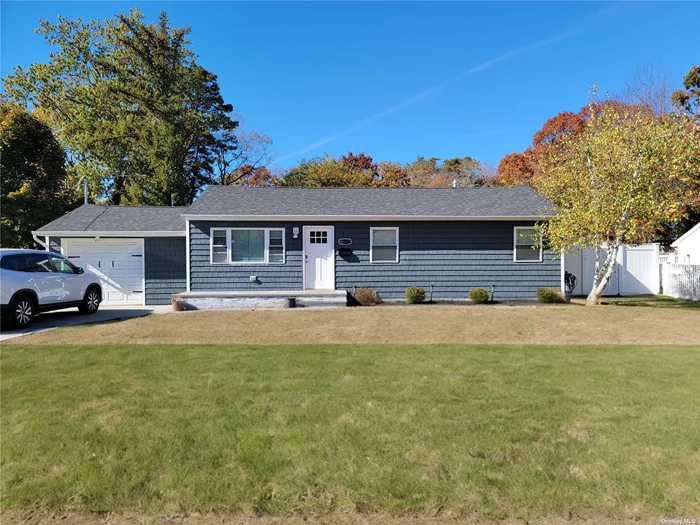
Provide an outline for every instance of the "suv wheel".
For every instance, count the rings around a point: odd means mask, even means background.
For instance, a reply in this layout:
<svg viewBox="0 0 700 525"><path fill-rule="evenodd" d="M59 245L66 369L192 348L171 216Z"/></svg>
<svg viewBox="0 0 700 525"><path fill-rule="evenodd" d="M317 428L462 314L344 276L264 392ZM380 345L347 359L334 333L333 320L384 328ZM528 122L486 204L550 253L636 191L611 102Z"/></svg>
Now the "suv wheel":
<svg viewBox="0 0 700 525"><path fill-rule="evenodd" d="M22 329L27 327L31 322L33 317L36 312L33 300L28 295L20 295L13 299L10 306L9 313L11 316L11 325L13 328Z"/></svg>
<svg viewBox="0 0 700 525"><path fill-rule="evenodd" d="M89 288L86 293L82 303L79 307L79 311L84 314L90 315L96 313L98 310L100 302L100 291L96 288Z"/></svg>

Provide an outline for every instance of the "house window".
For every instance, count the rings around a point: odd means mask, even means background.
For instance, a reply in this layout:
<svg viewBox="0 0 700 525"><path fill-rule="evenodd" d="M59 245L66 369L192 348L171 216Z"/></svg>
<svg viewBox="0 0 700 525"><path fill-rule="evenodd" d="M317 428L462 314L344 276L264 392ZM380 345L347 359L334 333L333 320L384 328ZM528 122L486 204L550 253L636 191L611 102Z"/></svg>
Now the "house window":
<svg viewBox="0 0 700 525"><path fill-rule="evenodd" d="M285 248L284 229L246 228L234 228L222 229L216 228L211 230L211 264L283 264Z"/></svg>
<svg viewBox="0 0 700 525"><path fill-rule="evenodd" d="M261 263L265 262L265 230L231 230L231 262L236 263Z"/></svg>
<svg viewBox="0 0 700 525"><path fill-rule="evenodd" d="M268 250L270 263L284 263L284 245L283 230L269 230L269 248Z"/></svg>
<svg viewBox="0 0 700 525"><path fill-rule="evenodd" d="M376 263L379 262L398 262L398 228L370 228L371 247L370 248L370 262Z"/></svg>
<svg viewBox="0 0 700 525"><path fill-rule="evenodd" d="M228 262L227 237L227 230L212 230L212 244L211 263L224 263Z"/></svg>
<svg viewBox="0 0 700 525"><path fill-rule="evenodd" d="M536 228L532 227L514 227L514 262L542 262L542 253L541 238Z"/></svg>
<svg viewBox="0 0 700 525"><path fill-rule="evenodd" d="M319 231L310 231L309 234L310 234L309 241L312 244L327 244L328 240L328 231L324 230Z"/></svg>

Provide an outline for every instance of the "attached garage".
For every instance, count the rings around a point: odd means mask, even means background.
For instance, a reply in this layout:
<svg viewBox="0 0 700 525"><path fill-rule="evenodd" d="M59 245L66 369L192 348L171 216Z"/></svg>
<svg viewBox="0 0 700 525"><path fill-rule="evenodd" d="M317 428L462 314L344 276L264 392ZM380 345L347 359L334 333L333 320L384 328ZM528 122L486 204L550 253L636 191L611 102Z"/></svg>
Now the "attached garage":
<svg viewBox="0 0 700 525"><path fill-rule="evenodd" d="M144 239L83 239L67 238L61 240L62 251L74 264L90 271L100 277L103 293L103 304L145 304L145 296Z"/></svg>
<svg viewBox="0 0 700 525"><path fill-rule="evenodd" d="M144 305L169 304L172 294L185 291L187 287L186 275L186 245L185 222L181 215L184 210L180 207L136 207L102 206L87 204L33 232L51 250L64 254L76 265L99 276L103 287L103 305Z"/></svg>

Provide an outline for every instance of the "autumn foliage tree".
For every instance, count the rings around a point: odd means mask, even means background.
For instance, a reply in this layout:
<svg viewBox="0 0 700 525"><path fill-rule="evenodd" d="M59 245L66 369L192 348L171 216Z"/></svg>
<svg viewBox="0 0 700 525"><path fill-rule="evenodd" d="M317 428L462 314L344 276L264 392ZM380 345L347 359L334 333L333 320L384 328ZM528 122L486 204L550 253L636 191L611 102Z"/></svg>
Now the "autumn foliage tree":
<svg viewBox="0 0 700 525"><path fill-rule="evenodd" d="M311 160L303 160L283 176L276 180L275 184L283 186L342 187L451 187L455 181L459 187L490 185L494 176L493 168L470 157L452 158L440 163L438 158L429 158L419 157L413 162L405 165L389 161L375 162L372 157L363 153L355 154L351 152L339 158L326 155Z"/></svg>
<svg viewBox="0 0 700 525"><path fill-rule="evenodd" d="M673 93L672 98L673 102L679 110L695 120L696 123L700 124L700 66L693 65L683 79L684 90L679 90Z"/></svg>
<svg viewBox="0 0 700 525"><path fill-rule="evenodd" d="M536 164L533 158L533 150L529 148L523 153L513 153L505 155L498 164L497 169L496 184L503 186L507 186L530 185Z"/></svg>
<svg viewBox="0 0 700 525"><path fill-rule="evenodd" d="M610 105L590 104L588 117L581 131L561 135L558 147L549 149L538 158L539 169L533 180L534 187L556 206L556 216L542 227L553 250L566 252L585 247L595 250L595 266L593 286L588 296L588 304L594 304L600 298L612 275L620 246L624 244L637 244L652 241L664 225L678 219L684 212L680 204L697 191L700 168L700 130L687 117L657 118L650 112ZM608 250L604 257L601 247L605 244Z"/></svg>
<svg viewBox="0 0 700 525"><path fill-rule="evenodd" d="M505 155L498 165L496 183L503 186L532 185L533 175L537 172L540 159L560 148L570 140L580 136L584 130L587 122L593 114L599 113L605 109L618 114L622 114L631 110L635 106L613 101L603 101L584 106L576 113L564 111L547 120L539 130L533 136L532 144L522 153L513 153Z"/></svg>

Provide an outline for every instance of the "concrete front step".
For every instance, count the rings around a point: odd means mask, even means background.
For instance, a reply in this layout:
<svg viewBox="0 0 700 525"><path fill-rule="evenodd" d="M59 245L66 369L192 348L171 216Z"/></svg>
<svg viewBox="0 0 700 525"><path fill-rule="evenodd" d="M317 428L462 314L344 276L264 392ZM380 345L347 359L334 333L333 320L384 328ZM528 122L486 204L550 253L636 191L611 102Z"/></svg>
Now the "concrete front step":
<svg viewBox="0 0 700 525"><path fill-rule="evenodd" d="M240 291L186 292L173 295L173 303L176 310L215 310L265 308L287 308L289 303L288 298L295 298L296 307L346 307L348 299L346 291L298 291Z"/></svg>

